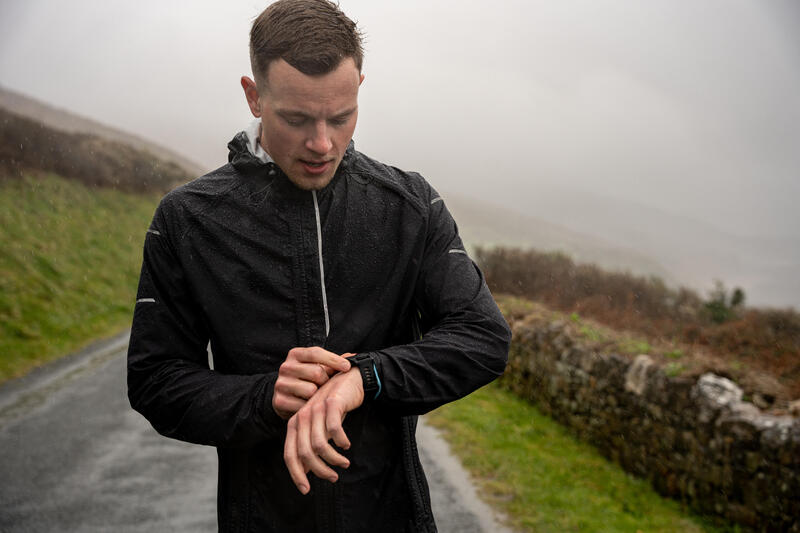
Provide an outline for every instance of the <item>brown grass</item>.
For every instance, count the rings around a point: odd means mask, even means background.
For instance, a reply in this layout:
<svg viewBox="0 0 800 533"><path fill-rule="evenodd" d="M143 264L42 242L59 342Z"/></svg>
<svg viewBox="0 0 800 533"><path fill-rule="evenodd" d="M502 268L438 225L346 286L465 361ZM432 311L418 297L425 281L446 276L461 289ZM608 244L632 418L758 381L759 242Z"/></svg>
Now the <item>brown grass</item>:
<svg viewBox="0 0 800 533"><path fill-rule="evenodd" d="M493 291L531 299L555 310L570 314L575 327L596 342L622 353L646 352L667 366L670 372L693 374L710 370L735 380L759 406L782 410L792 399L800 398L800 314L790 309L782 310L739 307L732 312L730 319L722 323L715 323L704 299L691 289L667 287L663 280L601 270L598 266L577 264L563 254L505 248L477 249L476 257Z"/></svg>
<svg viewBox="0 0 800 533"><path fill-rule="evenodd" d="M127 192L165 192L190 179L189 175L177 164L159 159L150 153L119 142L110 141L94 135L82 133L71 133L53 129L42 124L0 108L0 176L21 177L24 171L35 171L52 172L69 179L74 179L88 186L113 188Z"/></svg>

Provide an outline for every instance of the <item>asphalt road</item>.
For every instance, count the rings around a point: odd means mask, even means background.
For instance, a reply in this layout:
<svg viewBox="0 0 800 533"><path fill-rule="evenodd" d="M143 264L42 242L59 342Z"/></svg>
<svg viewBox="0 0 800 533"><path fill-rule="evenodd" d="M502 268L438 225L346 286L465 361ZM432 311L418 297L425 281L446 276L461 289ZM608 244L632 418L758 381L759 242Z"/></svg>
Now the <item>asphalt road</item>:
<svg viewBox="0 0 800 533"><path fill-rule="evenodd" d="M127 336L122 336L100 343L0 388L0 532L216 532L216 454L213 448L183 443L159 436L141 416L130 408L125 393L125 355ZM489 508L478 499L462 467L449 453L446 443L423 421L418 431L421 457L431 488L431 496L439 531L463 533L504 531L495 521Z"/></svg>

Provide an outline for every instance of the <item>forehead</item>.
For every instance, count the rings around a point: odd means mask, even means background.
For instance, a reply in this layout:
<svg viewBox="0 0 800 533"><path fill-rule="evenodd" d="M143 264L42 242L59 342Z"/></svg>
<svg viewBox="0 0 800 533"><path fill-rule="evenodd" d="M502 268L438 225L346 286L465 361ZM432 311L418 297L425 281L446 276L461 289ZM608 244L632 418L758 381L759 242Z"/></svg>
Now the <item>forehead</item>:
<svg viewBox="0 0 800 533"><path fill-rule="evenodd" d="M309 76L294 68L281 58L270 64L267 74L267 85L263 95L275 111L287 110L302 111L313 113L338 111L345 107L352 106L357 102L360 74L352 58L345 58L333 72L317 76Z"/></svg>

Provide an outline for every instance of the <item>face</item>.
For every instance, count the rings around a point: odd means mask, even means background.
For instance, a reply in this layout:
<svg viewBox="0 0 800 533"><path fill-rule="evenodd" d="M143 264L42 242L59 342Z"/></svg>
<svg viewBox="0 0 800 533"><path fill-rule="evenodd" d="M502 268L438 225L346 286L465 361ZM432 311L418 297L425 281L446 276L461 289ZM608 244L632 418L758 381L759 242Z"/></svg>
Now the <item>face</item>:
<svg viewBox="0 0 800 533"><path fill-rule="evenodd" d="M261 118L261 145L296 186L305 190L315 190L325 187L331 180L343 157L355 129L358 111L357 105L358 89L364 77L357 69L352 58L347 58L332 72L319 76L309 76L302 73L281 59L272 62L268 69L266 87L259 92L254 81L246 77L241 80L250 109L254 116Z"/></svg>

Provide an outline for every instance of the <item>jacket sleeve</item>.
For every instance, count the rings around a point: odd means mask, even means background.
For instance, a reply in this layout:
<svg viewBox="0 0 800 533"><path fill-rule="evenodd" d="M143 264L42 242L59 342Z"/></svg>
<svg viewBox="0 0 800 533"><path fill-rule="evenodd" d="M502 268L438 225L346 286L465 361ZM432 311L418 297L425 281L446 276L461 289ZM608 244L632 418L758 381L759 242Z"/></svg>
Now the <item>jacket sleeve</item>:
<svg viewBox="0 0 800 533"><path fill-rule="evenodd" d="M163 435L190 442L218 446L248 446L285 432L285 423L272 409L271 400L277 373L252 375L224 375L209 368L207 349L209 338L208 329L200 307L187 285L180 262L171 243L172 237L162 210L163 201L146 236L141 273L128 352L128 395L132 407L146 417L156 430Z"/></svg>
<svg viewBox="0 0 800 533"><path fill-rule="evenodd" d="M457 227L441 198L432 192L422 265L415 289L414 298L424 325L422 338L410 344L396 346L371 353L381 382L381 389L376 401L386 405L405 415L422 414L443 404L460 398L500 376L506 367L511 333L490 292L480 271L468 255L458 234Z"/></svg>

